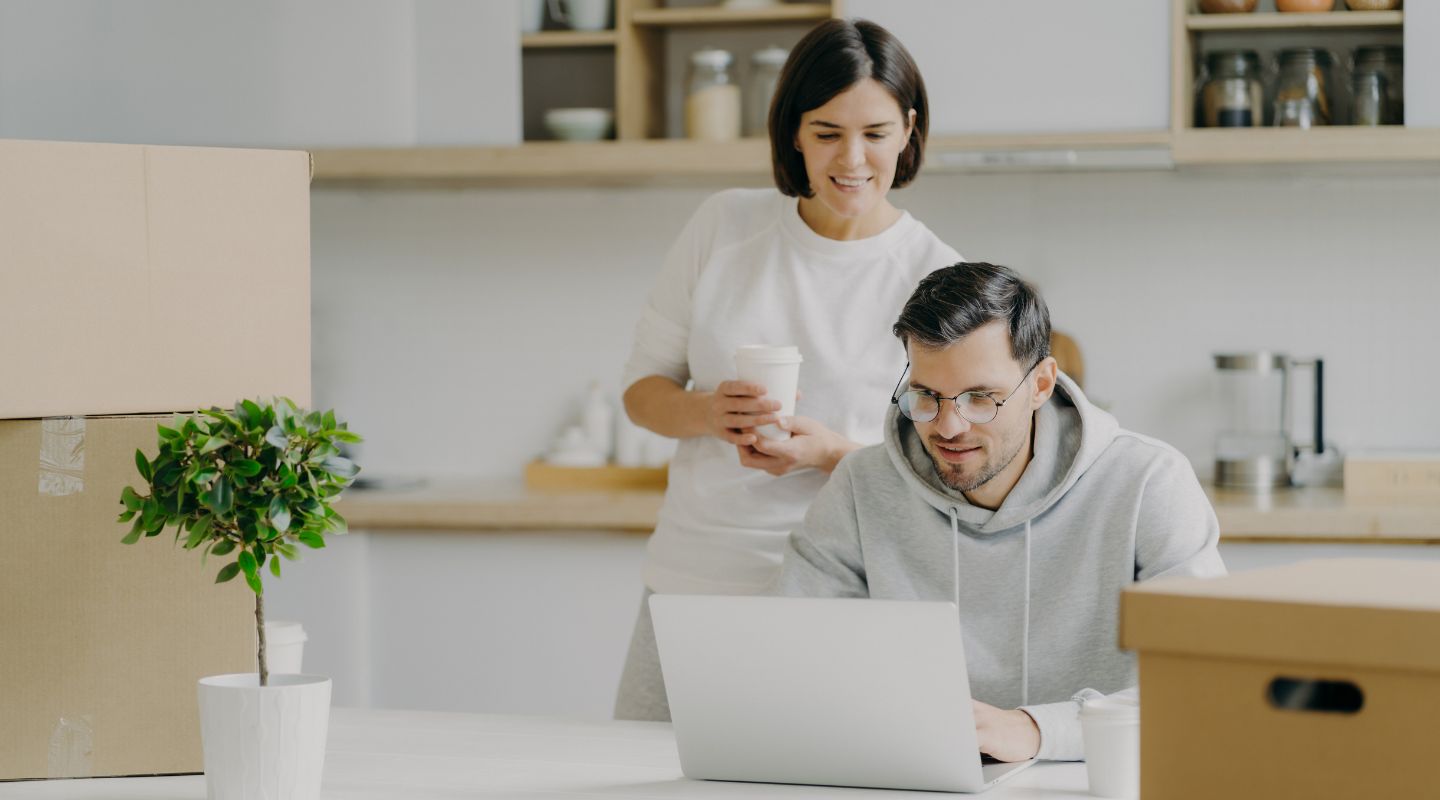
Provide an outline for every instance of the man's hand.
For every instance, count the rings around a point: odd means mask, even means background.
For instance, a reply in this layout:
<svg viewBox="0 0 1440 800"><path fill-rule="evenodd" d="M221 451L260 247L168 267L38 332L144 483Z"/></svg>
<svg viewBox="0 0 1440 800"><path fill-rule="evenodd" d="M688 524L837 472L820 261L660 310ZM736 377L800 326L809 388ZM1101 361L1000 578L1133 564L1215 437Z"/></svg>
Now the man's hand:
<svg viewBox="0 0 1440 800"><path fill-rule="evenodd" d="M1035 757L1040 747L1040 732L1034 720L1023 710L1003 710L978 701L972 700L980 752L1002 761L1011 762L1028 760Z"/></svg>

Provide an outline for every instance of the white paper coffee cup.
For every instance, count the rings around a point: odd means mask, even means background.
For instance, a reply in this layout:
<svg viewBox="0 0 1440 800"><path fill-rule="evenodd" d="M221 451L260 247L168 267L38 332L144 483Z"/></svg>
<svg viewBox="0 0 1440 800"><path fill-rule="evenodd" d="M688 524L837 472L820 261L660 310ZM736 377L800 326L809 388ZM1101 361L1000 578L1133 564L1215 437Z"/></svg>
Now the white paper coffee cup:
<svg viewBox="0 0 1440 800"><path fill-rule="evenodd" d="M1093 795L1110 798L1134 798L1139 796L1140 754L1140 721L1138 700L1126 697L1108 697L1084 701L1079 715L1082 728L1090 791Z"/></svg>
<svg viewBox="0 0 1440 800"><path fill-rule="evenodd" d="M766 397L780 401L781 407L778 414L786 417L794 415L800 365L803 360L796 346L745 345L738 348L734 356L738 380L762 384L766 389ZM790 433L771 424L756 427L757 434L773 440L784 440L790 438Z"/></svg>

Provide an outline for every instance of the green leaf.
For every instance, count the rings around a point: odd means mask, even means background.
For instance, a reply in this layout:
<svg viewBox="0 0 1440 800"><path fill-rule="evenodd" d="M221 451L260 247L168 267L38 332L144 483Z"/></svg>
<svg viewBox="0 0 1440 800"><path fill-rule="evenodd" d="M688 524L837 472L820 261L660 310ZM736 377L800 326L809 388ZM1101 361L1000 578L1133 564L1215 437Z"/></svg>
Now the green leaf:
<svg viewBox="0 0 1440 800"><path fill-rule="evenodd" d="M279 424L272 427L266 432L265 441L269 444L277 448L282 450L288 446L289 442L287 434Z"/></svg>
<svg viewBox="0 0 1440 800"><path fill-rule="evenodd" d="M208 530L196 526L190 533L188 538L184 545L185 549L193 549L207 538Z"/></svg>
<svg viewBox="0 0 1440 800"><path fill-rule="evenodd" d="M285 558L293 561L299 559L299 551L292 545L285 542L276 542L274 546L276 552Z"/></svg>
<svg viewBox="0 0 1440 800"><path fill-rule="evenodd" d="M231 562L222 568L216 576L215 583L224 583L234 578L240 572L241 568L237 562Z"/></svg>
<svg viewBox="0 0 1440 800"><path fill-rule="evenodd" d="M201 447L199 453L202 455L211 453L231 444L230 440L217 436L212 436Z"/></svg>
<svg viewBox="0 0 1440 800"><path fill-rule="evenodd" d="M148 461L141 450L137 448L135 455L137 469L140 475L148 482L152 479L152 471L150 462Z"/></svg>
<svg viewBox="0 0 1440 800"><path fill-rule="evenodd" d="M285 504L283 497L277 495L271 499L268 511L271 523L276 529L282 533L288 530L291 520L291 513L289 509Z"/></svg>
<svg viewBox="0 0 1440 800"><path fill-rule="evenodd" d="M260 462L252 459L240 459L229 463L236 474L246 477L252 477L257 475L262 471L262 466Z"/></svg>
<svg viewBox="0 0 1440 800"><path fill-rule="evenodd" d="M344 534L348 533L348 522L337 512L333 512L328 519L328 523L332 526L332 531L337 534Z"/></svg>
<svg viewBox="0 0 1440 800"><path fill-rule="evenodd" d="M236 541L227 538L218 542L213 548L211 552L217 556L223 556L233 551L236 547Z"/></svg>
<svg viewBox="0 0 1440 800"><path fill-rule="evenodd" d="M191 480L192 483L199 484L205 484L216 478L219 474L218 470L211 468L199 469Z"/></svg>
<svg viewBox="0 0 1440 800"><path fill-rule="evenodd" d="M326 410L322 417L322 429L328 431L333 431L336 426L336 420L333 410Z"/></svg>
<svg viewBox="0 0 1440 800"><path fill-rule="evenodd" d="M293 488L298 482L298 477L294 470L287 464L282 463L279 468L280 482L280 488L285 489Z"/></svg>
<svg viewBox="0 0 1440 800"><path fill-rule="evenodd" d="M232 509L234 497L232 486L224 476L220 476L214 482L210 490L202 496L202 501L217 514L226 514Z"/></svg>
<svg viewBox="0 0 1440 800"><path fill-rule="evenodd" d="M263 414L259 406L253 401L246 399L241 402L242 407L247 413L248 418L246 422L246 427L251 427L259 425L263 423Z"/></svg>
<svg viewBox="0 0 1440 800"><path fill-rule="evenodd" d="M139 541L144 529L141 524L141 520L137 519L132 526L130 531L122 538L122 543L127 544L133 544Z"/></svg>
<svg viewBox="0 0 1440 800"><path fill-rule="evenodd" d="M304 544L313 549L320 549L325 547L325 543L321 535L311 530L303 530L298 533L297 538Z"/></svg>
<svg viewBox="0 0 1440 800"><path fill-rule="evenodd" d="M346 480L353 478L358 474L359 468L354 462L347 458L340 456L329 456L322 463L322 468L331 475Z"/></svg>
<svg viewBox="0 0 1440 800"><path fill-rule="evenodd" d="M138 511L143 507L144 501L130 486L126 486L122 491L121 501L129 511Z"/></svg>
<svg viewBox="0 0 1440 800"><path fill-rule="evenodd" d="M245 571L247 575L254 573L257 567L256 557L247 549L241 550L237 558L237 562L241 569Z"/></svg>
<svg viewBox="0 0 1440 800"><path fill-rule="evenodd" d="M129 522L133 518L134 518L137 512L134 510L126 510L120 514L116 521L119 523Z"/></svg>
<svg viewBox="0 0 1440 800"><path fill-rule="evenodd" d="M157 431L162 441L171 440L177 440L182 438L181 432L176 429L162 425L157 425Z"/></svg>
<svg viewBox="0 0 1440 800"><path fill-rule="evenodd" d="M270 560L270 565L269 567L272 574L278 579L281 575L281 559L275 558Z"/></svg>
<svg viewBox="0 0 1440 800"><path fill-rule="evenodd" d="M347 430L339 429L333 433L334 439L341 442L355 444L363 441L362 437Z"/></svg>

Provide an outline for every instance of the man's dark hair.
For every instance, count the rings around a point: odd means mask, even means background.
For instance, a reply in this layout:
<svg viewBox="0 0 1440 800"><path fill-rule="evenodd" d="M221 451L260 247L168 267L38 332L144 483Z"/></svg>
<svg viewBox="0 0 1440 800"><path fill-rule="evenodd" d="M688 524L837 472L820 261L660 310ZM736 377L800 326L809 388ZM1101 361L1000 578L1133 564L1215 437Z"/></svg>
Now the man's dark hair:
<svg viewBox="0 0 1440 800"><path fill-rule="evenodd" d="M918 67L898 39L879 25L865 20L829 19L811 30L792 50L782 70L768 118L774 176L779 190L787 196L813 197L813 191L806 172L803 156L794 145L802 114L822 106L863 79L874 78L896 100L905 121L911 108L916 112L915 130L898 158L892 188L901 188L913 180L920 170L928 128L928 100Z"/></svg>
<svg viewBox="0 0 1440 800"><path fill-rule="evenodd" d="M932 272L921 281L905 305L892 331L907 347L912 343L935 349L945 348L990 322L1004 321L1008 328L1013 358L1023 366L1033 365L1049 355L1051 327L1048 308L1037 290L1010 268L983 262L962 262Z"/></svg>

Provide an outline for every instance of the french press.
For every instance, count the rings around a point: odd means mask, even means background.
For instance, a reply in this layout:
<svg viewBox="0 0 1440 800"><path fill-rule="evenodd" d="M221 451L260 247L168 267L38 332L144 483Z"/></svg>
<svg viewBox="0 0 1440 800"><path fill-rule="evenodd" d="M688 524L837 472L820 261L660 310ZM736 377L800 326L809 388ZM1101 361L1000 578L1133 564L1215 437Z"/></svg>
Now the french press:
<svg viewBox="0 0 1440 800"><path fill-rule="evenodd" d="M1291 470L1298 451L1291 434L1290 400L1291 371L1309 367L1313 372L1313 448L1316 456L1324 455L1323 408L1323 359L1294 360L1283 354L1264 351L1247 353L1216 354L1214 358L1218 381L1218 406L1222 421L1216 441L1215 483L1218 487L1262 491L1290 485Z"/></svg>

